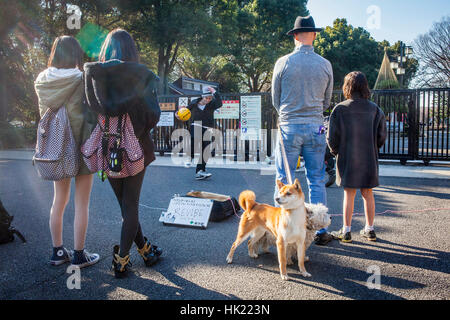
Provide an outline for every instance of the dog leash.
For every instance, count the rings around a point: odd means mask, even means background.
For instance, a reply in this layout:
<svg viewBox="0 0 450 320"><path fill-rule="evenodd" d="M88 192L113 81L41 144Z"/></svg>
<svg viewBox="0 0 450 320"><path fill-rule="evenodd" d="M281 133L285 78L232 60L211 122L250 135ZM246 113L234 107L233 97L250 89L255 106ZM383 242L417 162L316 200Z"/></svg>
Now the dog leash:
<svg viewBox="0 0 450 320"><path fill-rule="evenodd" d="M283 162L283 166L284 166L287 177L288 182L289 184L293 184L292 176L291 173L287 158L287 157L283 140L281 128L278 122L278 127L280 144Z"/></svg>
<svg viewBox="0 0 450 320"><path fill-rule="evenodd" d="M391 210L386 210L382 212L376 213L374 214L377 215L382 215L390 213L396 214L409 213L427 212L430 211L445 211L449 210L450 212L450 208L430 208L428 209L408 210L397 211ZM366 214L364 213L354 213L351 215L356 216L363 216ZM343 216L342 212L337 214L328 214L331 216Z"/></svg>

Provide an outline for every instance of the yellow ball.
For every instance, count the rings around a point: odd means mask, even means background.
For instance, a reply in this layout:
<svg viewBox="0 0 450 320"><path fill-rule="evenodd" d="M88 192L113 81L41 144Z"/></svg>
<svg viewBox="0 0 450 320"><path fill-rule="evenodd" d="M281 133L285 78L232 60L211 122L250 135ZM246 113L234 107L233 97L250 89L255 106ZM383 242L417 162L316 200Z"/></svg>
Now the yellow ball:
<svg viewBox="0 0 450 320"><path fill-rule="evenodd" d="M178 113L177 111L178 116L181 121L186 121L190 119L191 115L191 114L190 110L184 107L184 108L179 109Z"/></svg>

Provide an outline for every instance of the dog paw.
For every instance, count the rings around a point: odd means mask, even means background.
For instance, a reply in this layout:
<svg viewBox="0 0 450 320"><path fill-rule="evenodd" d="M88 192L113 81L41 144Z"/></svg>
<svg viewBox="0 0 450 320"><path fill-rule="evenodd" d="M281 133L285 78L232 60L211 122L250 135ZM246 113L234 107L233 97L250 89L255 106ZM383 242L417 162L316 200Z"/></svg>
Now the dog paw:
<svg viewBox="0 0 450 320"><path fill-rule="evenodd" d="M255 259L258 258L258 254L254 253L250 254L249 252L249 255L250 257Z"/></svg>
<svg viewBox="0 0 450 320"><path fill-rule="evenodd" d="M300 273L302 274L301 275L304 277L311 277L311 274L305 271L304 271Z"/></svg>
<svg viewBox="0 0 450 320"><path fill-rule="evenodd" d="M310 261L309 256L305 256L304 261L306 262Z"/></svg>
<svg viewBox="0 0 450 320"><path fill-rule="evenodd" d="M231 264L232 262L232 258L228 257L227 256L226 260L228 264Z"/></svg>
<svg viewBox="0 0 450 320"><path fill-rule="evenodd" d="M287 260L286 264L289 265L289 266L294 264L295 263L291 260Z"/></svg>
<svg viewBox="0 0 450 320"><path fill-rule="evenodd" d="M289 278L286 273L284 276L282 273L281 275L281 279L285 281L289 280Z"/></svg>

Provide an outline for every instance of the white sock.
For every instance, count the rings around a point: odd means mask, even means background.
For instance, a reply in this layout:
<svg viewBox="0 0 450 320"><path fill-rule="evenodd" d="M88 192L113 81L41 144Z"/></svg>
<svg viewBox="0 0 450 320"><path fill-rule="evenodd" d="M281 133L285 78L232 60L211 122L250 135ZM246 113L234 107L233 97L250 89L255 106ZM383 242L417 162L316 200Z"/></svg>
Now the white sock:
<svg viewBox="0 0 450 320"><path fill-rule="evenodd" d="M371 225L373 226L365 225L365 230L366 232L373 231L374 231L374 229L373 225Z"/></svg>
<svg viewBox="0 0 450 320"><path fill-rule="evenodd" d="M343 226L344 231L343 229L344 234L348 232L351 232L351 226Z"/></svg>

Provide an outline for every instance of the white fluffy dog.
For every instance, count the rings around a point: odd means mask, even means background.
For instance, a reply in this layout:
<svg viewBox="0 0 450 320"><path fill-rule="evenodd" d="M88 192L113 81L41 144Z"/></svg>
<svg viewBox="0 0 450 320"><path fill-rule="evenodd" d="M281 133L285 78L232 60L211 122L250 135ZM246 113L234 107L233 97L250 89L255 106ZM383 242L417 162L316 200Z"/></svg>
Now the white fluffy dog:
<svg viewBox="0 0 450 320"><path fill-rule="evenodd" d="M305 243L305 250L307 250L313 241L316 233L316 231L329 226L331 222L331 219L328 213L328 208L321 204L309 204L305 203L307 213L306 222L306 230L307 228ZM276 239L270 232L266 231L264 236L254 245L255 250L257 253L259 248L262 248L264 252L268 253L270 245L276 246ZM287 260L287 265L293 265L293 258L296 259L297 251L295 243L293 243L288 245L286 250ZM309 261L309 257L305 256L305 261ZM257 259L257 256L252 256Z"/></svg>

